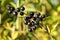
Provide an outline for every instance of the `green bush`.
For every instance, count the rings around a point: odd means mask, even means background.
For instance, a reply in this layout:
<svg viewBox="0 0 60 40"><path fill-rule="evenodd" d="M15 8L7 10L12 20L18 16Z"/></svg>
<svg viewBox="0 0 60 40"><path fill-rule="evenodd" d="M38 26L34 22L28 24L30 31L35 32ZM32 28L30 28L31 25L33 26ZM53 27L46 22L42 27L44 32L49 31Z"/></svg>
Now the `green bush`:
<svg viewBox="0 0 60 40"><path fill-rule="evenodd" d="M0 40L60 40L60 33L59 35L60 31L60 0L0 0ZM48 16L42 21L38 23L40 24L38 25L37 24L37 29L32 32L29 32L28 30L28 26L24 24L24 19L27 14L28 16L31 11L35 13L35 15L38 11L41 15L45 14ZM17 16L13 16L8 13L8 9L6 8L9 6L11 6L15 8L16 9L17 8L21 8L23 5L25 8L24 12L23 10L24 14L22 17L19 13L19 11ZM43 26L41 26L43 28L40 28L40 26L38 26L41 25Z"/></svg>

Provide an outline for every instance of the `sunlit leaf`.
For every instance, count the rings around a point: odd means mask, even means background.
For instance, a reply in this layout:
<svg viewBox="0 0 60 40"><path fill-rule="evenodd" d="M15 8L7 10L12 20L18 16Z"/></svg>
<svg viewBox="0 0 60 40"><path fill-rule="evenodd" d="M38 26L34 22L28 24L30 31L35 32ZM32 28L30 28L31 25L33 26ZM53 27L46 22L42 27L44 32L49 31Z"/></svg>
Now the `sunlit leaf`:
<svg viewBox="0 0 60 40"><path fill-rule="evenodd" d="M16 30L12 35L12 39L16 39L18 35L18 32Z"/></svg>
<svg viewBox="0 0 60 40"><path fill-rule="evenodd" d="M8 34L8 30L5 30L4 33L5 36L9 35Z"/></svg>
<svg viewBox="0 0 60 40"><path fill-rule="evenodd" d="M1 5L3 5L6 0L2 0Z"/></svg>
<svg viewBox="0 0 60 40"><path fill-rule="evenodd" d="M58 5L59 4L58 0L50 0L53 5Z"/></svg>
<svg viewBox="0 0 60 40"><path fill-rule="evenodd" d="M12 2L9 3L14 7L17 8L16 6L18 6Z"/></svg>
<svg viewBox="0 0 60 40"><path fill-rule="evenodd" d="M53 31L51 34L56 37L58 33L56 32L58 31Z"/></svg>
<svg viewBox="0 0 60 40"><path fill-rule="evenodd" d="M48 35L51 31L49 27L48 26L46 28L48 33Z"/></svg>
<svg viewBox="0 0 60 40"><path fill-rule="evenodd" d="M11 30L11 25L10 27L9 23L6 22L3 26L4 26L4 28L8 29L6 30Z"/></svg>
<svg viewBox="0 0 60 40"><path fill-rule="evenodd" d="M53 32L56 28L58 24L58 22L54 22L50 28L51 32ZM52 28L51 29L51 27L52 27Z"/></svg>
<svg viewBox="0 0 60 40"><path fill-rule="evenodd" d="M58 6L57 9L58 12L60 12L60 6Z"/></svg>
<svg viewBox="0 0 60 40"><path fill-rule="evenodd" d="M11 40L12 40L12 38L8 36L8 39Z"/></svg>

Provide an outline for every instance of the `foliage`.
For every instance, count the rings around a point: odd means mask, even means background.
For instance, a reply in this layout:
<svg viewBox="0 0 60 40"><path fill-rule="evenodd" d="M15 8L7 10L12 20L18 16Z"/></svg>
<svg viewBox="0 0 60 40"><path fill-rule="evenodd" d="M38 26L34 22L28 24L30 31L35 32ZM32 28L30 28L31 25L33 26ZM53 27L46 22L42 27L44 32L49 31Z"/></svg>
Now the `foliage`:
<svg viewBox="0 0 60 40"><path fill-rule="evenodd" d="M0 0L0 40L60 40L59 37L60 39L60 33L59 35L60 31L60 0ZM43 25L42 28L40 28L38 27L35 31L31 32L28 32L28 26L24 24L24 17L31 11L35 12L39 12L42 14L40 15L45 14L48 16L41 22L41 25ZM17 16L10 17L12 16L8 14L8 12L7 8L9 5L14 7L15 8L16 8L24 6L25 7L25 11L24 12L25 14L22 18L19 14L19 12ZM20 29L22 29L21 25L21 21L23 24L23 30Z"/></svg>

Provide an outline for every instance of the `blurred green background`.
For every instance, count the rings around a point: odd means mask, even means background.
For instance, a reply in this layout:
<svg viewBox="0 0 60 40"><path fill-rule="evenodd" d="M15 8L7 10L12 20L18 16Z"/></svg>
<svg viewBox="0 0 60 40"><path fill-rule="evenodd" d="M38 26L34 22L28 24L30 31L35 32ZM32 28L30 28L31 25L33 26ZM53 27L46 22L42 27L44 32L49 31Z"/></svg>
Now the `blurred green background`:
<svg viewBox="0 0 60 40"><path fill-rule="evenodd" d="M60 0L0 0L0 40L60 40ZM27 27L24 23L24 16L25 16L24 14L23 18L18 18L21 17L19 14L16 16L10 17L12 16L8 14L8 12L7 8L9 5L14 7L17 8L23 6L25 7L25 9L24 13L26 14L31 11L36 12L40 12L42 14L46 14L47 16L42 22L43 28L41 29L42 28L37 28L36 30L32 32L28 32L28 28ZM21 30L21 24L20 26L21 21L23 24L23 30Z"/></svg>

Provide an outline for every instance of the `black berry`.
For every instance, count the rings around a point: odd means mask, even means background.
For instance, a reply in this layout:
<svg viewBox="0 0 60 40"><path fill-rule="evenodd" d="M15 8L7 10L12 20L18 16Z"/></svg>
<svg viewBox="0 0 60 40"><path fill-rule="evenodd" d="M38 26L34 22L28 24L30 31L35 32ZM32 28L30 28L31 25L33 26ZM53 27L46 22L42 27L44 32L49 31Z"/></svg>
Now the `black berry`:
<svg viewBox="0 0 60 40"><path fill-rule="evenodd" d="M34 23L34 22L32 21L31 23L33 27Z"/></svg>
<svg viewBox="0 0 60 40"><path fill-rule="evenodd" d="M28 20L30 18L27 16L26 15L25 20Z"/></svg>
<svg viewBox="0 0 60 40"><path fill-rule="evenodd" d="M26 9L23 7L21 7L20 10L24 11Z"/></svg>
<svg viewBox="0 0 60 40"><path fill-rule="evenodd" d="M18 13L17 12L13 12L13 15L17 16Z"/></svg>
<svg viewBox="0 0 60 40"><path fill-rule="evenodd" d="M24 12L20 12L21 17L23 14L24 16Z"/></svg>
<svg viewBox="0 0 60 40"><path fill-rule="evenodd" d="M24 22L27 26L28 23L29 22L25 20Z"/></svg>
<svg viewBox="0 0 60 40"><path fill-rule="evenodd" d="M20 12L20 8L18 8L17 7L16 12Z"/></svg>
<svg viewBox="0 0 60 40"><path fill-rule="evenodd" d="M13 11L9 10L8 13L11 14L12 12Z"/></svg>
<svg viewBox="0 0 60 40"><path fill-rule="evenodd" d="M10 10L14 11L16 9L13 7L12 6Z"/></svg>
<svg viewBox="0 0 60 40"><path fill-rule="evenodd" d="M33 16L34 14L34 12L32 12L31 11L30 16Z"/></svg>
<svg viewBox="0 0 60 40"><path fill-rule="evenodd" d="M41 14L39 13L35 15L37 15L37 19Z"/></svg>
<svg viewBox="0 0 60 40"><path fill-rule="evenodd" d="M26 19L30 19L33 18L29 15L30 16L26 16Z"/></svg>
<svg viewBox="0 0 60 40"><path fill-rule="evenodd" d="M32 26L32 23L30 22L28 22L28 26Z"/></svg>
<svg viewBox="0 0 60 40"><path fill-rule="evenodd" d="M11 7L9 6L7 8L9 11Z"/></svg>
<svg viewBox="0 0 60 40"><path fill-rule="evenodd" d="M29 16L27 16L26 15L25 20L28 20L29 18Z"/></svg>
<svg viewBox="0 0 60 40"><path fill-rule="evenodd" d="M31 17L33 16L29 15L29 19L33 18Z"/></svg>
<svg viewBox="0 0 60 40"><path fill-rule="evenodd" d="M10 7L9 5L8 10L14 11L16 9L14 7Z"/></svg>
<svg viewBox="0 0 60 40"><path fill-rule="evenodd" d="M43 14L41 17L44 18L47 16Z"/></svg>
<svg viewBox="0 0 60 40"><path fill-rule="evenodd" d="M27 31L32 32L32 29L30 28L27 29L29 30Z"/></svg>
<svg viewBox="0 0 60 40"><path fill-rule="evenodd" d="M33 26L32 29L35 30L36 30L36 26Z"/></svg>
<svg viewBox="0 0 60 40"><path fill-rule="evenodd" d="M33 17L34 22L37 18L35 17Z"/></svg>

